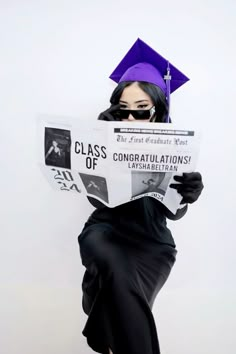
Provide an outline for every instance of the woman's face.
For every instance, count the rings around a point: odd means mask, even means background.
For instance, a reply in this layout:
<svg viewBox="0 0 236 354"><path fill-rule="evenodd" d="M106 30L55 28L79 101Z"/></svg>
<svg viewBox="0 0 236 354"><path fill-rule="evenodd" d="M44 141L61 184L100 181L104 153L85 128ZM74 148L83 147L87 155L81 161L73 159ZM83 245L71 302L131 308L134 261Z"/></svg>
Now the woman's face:
<svg viewBox="0 0 236 354"><path fill-rule="evenodd" d="M150 110L154 105L149 95L146 93L139 87L137 82L134 82L134 83L124 89L119 101L122 110L128 109L131 110ZM136 120L130 113L127 119L122 119L122 121L136 121ZM150 122L150 118L148 119L138 119L138 121L146 122Z"/></svg>

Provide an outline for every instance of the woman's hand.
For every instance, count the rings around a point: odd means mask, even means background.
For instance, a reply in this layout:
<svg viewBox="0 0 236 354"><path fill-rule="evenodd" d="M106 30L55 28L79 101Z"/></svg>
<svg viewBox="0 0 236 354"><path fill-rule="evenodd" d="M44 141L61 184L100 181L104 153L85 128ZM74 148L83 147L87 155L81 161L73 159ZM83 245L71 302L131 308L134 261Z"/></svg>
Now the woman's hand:
<svg viewBox="0 0 236 354"><path fill-rule="evenodd" d="M176 189L179 194L183 197L181 204L190 203L194 203L199 197L204 187L201 174L198 172L193 172L191 173L183 173L183 176L174 176L174 181L179 182L181 182L176 184L171 183L170 187Z"/></svg>
<svg viewBox="0 0 236 354"><path fill-rule="evenodd" d="M99 114L98 119L98 120L111 121L116 121L116 119L113 114L116 111L120 109L120 104L116 104L118 105L113 105L110 107L105 111Z"/></svg>

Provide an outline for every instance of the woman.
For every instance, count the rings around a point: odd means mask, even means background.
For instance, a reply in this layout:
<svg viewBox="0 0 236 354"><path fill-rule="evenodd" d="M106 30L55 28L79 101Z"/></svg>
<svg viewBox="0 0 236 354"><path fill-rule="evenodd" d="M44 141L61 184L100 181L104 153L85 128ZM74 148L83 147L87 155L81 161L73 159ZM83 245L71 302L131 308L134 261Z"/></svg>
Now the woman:
<svg viewBox="0 0 236 354"><path fill-rule="evenodd" d="M187 203L193 203L199 196L203 187L200 173L186 173L181 177L174 178L180 183L171 185L182 195L182 206L174 215L162 204L153 198L145 197L133 201L113 208L109 208L89 197L89 200L96 208L86 223L78 239L80 247L82 262L86 269L82 284L83 294L83 308L88 317L83 333L87 338L88 343L93 350L100 353L127 354L156 354L160 352L154 319L151 311L155 298L167 279L174 263L177 251L174 240L166 224L166 218L176 220L182 217L187 211ZM99 115L99 119L110 121L119 120L132 122L137 120L145 122L163 122L168 121L169 100L169 93L173 91L163 78L158 59L155 68L150 59L152 55L151 48L138 39L131 51L138 63L128 63L128 69L123 65L122 73L119 77L119 82L110 99L111 107ZM137 50L144 54L144 60L137 54ZM124 59L130 59L130 51Z"/></svg>
<svg viewBox="0 0 236 354"><path fill-rule="evenodd" d="M50 147L47 152L45 156L46 165L50 165L57 166L61 159L61 151L59 147L58 146L58 142L55 140L53 140Z"/></svg>

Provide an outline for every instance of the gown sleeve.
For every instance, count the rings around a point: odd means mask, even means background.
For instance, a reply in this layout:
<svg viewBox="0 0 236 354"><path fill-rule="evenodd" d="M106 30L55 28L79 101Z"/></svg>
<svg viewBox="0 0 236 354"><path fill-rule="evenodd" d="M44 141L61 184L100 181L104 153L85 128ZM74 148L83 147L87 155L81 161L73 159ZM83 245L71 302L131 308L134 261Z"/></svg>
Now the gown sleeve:
<svg viewBox="0 0 236 354"><path fill-rule="evenodd" d="M90 197L87 196L87 198L91 205L97 209L100 209L105 207L105 205L103 203L98 200L94 198Z"/></svg>
<svg viewBox="0 0 236 354"><path fill-rule="evenodd" d="M166 217L167 218L174 221L177 220L181 219L186 213L188 208L188 205L186 204L181 208L177 209L177 212L175 214L171 212L168 208L163 205L162 206L163 212Z"/></svg>

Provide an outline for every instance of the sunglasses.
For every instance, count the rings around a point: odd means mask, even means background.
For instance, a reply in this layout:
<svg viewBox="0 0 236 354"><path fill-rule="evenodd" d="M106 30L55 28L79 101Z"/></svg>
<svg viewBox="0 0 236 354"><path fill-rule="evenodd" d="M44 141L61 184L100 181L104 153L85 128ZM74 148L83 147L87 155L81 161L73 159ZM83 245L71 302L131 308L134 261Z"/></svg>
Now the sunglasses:
<svg viewBox="0 0 236 354"><path fill-rule="evenodd" d="M155 108L154 105L151 109L147 110L136 110L120 109L116 111L113 113L115 117L115 118L122 119L128 119L128 118L130 114L136 119L138 120L151 119L155 112Z"/></svg>

